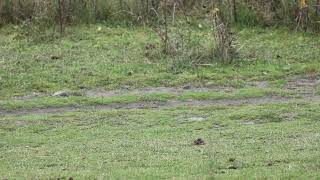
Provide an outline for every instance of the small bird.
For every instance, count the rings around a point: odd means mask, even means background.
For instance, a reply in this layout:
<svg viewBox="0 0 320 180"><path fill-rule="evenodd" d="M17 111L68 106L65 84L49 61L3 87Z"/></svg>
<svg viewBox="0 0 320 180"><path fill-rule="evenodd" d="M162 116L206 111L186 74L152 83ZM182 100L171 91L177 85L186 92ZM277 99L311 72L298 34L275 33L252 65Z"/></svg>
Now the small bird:
<svg viewBox="0 0 320 180"><path fill-rule="evenodd" d="M203 139L199 138L193 142L195 143L193 144L198 145L205 145L205 143Z"/></svg>

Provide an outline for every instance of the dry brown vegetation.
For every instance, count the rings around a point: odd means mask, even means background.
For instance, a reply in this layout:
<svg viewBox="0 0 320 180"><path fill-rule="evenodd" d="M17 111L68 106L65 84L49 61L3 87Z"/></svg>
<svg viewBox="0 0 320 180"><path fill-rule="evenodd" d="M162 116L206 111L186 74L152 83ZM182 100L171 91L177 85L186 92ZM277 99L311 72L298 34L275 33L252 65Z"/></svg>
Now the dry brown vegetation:
<svg viewBox="0 0 320 180"><path fill-rule="evenodd" d="M124 18L130 21L148 22L161 13L163 9L170 10L170 15L174 15L177 13L201 17L204 13L208 13L214 8L223 5L227 10L226 12L236 19L240 19L241 22L245 21L252 22L251 18L258 18L261 24L277 24L281 23L287 24L294 23L299 13L299 3L295 1L273 0L239 0L241 1L227 0L222 1L214 0L201 1L185 0L116 0L118 1L104 0L2 0L0 3L0 24L13 23L20 23L23 21L44 21L49 25L55 23L60 24L61 20L65 23L80 23L78 22L93 23L99 21L106 21L119 19L123 20ZM320 4L320 0L312 0L304 2L308 5L308 17L311 21L310 26L317 26ZM235 12L237 9L237 15Z"/></svg>

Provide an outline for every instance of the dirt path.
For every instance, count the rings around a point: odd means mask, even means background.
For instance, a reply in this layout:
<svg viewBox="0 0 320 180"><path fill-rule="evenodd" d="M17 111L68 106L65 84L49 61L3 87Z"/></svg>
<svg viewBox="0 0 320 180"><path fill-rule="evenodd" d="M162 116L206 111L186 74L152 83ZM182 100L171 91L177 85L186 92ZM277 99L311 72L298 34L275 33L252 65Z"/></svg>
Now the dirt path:
<svg viewBox="0 0 320 180"><path fill-rule="evenodd" d="M102 89L86 90L75 91L63 90L56 92L58 93L48 94L32 93L28 95L16 97L13 97L12 100L31 100L39 97L58 96L72 96L97 97L110 97L126 95L136 95L158 93L166 93L170 94L179 95L190 92L224 92L228 93L237 91L236 87L215 85L210 83L202 87L195 87L191 85L187 85L180 87L147 87L139 89L131 89L128 87L123 87L120 89L107 91ZM320 76L299 76L288 79L288 83L282 87L283 90L291 94L296 94L298 95L311 97L316 95L317 87L320 86ZM258 88L263 89L268 88L272 88L267 81L252 81L245 83L245 88Z"/></svg>
<svg viewBox="0 0 320 180"><path fill-rule="evenodd" d="M108 110L127 109L155 109L157 108L162 109L178 107L193 107L216 106L229 106L252 105L258 105L271 103L306 102L320 102L320 96L307 97L300 99L282 97L272 96L255 98L239 99L231 99L209 100L201 100L179 101L173 101L160 102L156 101L150 102L141 102L124 104L122 103L115 103L106 105L88 106L82 106L60 107L52 107L40 109L39 108L33 109L21 109L9 111L0 111L1 116L11 115L16 115L39 114L45 114L73 112L94 111Z"/></svg>
<svg viewBox="0 0 320 180"><path fill-rule="evenodd" d="M163 102L155 101L149 102L123 103L114 103L106 105L88 106L51 107L45 108L22 109L12 110L10 111L0 110L0 116L11 115L39 114L54 113L75 112L88 111L103 110L126 109L139 109L162 108L170 108L184 106L196 107L207 106L235 106L251 104L256 105L272 103L291 102L320 102L320 96L315 95L320 82L320 78L317 76L313 77L304 77L294 78L288 81L287 85L282 88L286 91L303 97L299 99L285 97L271 96L255 98L231 99L209 100L197 100L183 101L171 100ZM198 88L190 86L186 86L178 88L169 87L147 88L135 90L124 89L111 91L93 90L85 91L83 96L92 97L109 97L130 94L166 93L175 94L181 94L187 92L213 92L211 91L222 92L220 91L229 92L237 90L231 87L225 87L215 86ZM269 84L267 82L250 82L249 87L268 88ZM28 96L20 98L16 98L16 100L24 100L36 98L32 96ZM64 95L69 95L67 94L61 93Z"/></svg>

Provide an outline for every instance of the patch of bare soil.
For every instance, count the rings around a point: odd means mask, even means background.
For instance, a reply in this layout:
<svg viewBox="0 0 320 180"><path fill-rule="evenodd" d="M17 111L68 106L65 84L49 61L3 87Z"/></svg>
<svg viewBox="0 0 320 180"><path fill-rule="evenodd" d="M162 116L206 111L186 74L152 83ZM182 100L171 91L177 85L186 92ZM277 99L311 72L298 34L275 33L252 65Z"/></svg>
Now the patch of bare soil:
<svg viewBox="0 0 320 180"><path fill-rule="evenodd" d="M172 101L162 102L155 101L151 102L142 102L123 104L125 103L116 103L105 105L91 106L53 107L39 109L23 109L8 111L0 110L0 115L12 115L35 114L56 113L80 111L108 110L115 109L128 109L161 108L169 108L183 106L197 107L198 106L235 106L247 104L253 104L257 105L262 104L284 102L289 102L295 99L290 98L274 96L269 96L265 97L255 98L233 99L209 100ZM187 92L203 92L218 91L216 92L225 91L232 91L235 89L231 87L216 86L202 87L203 88L188 86L178 88L170 87L146 88L134 90L124 89L111 91L97 90L91 90L83 93L84 96L93 97L108 97L122 95L161 93L179 94ZM292 78L284 88L289 91L302 96L303 97L302 101L320 101L320 97L316 95L316 90L320 83L320 76L309 76L307 77ZM250 86L265 88L269 86L267 82L252 82ZM14 99L30 99L39 95L22 97ZM190 119L193 121L200 121L200 117L199 119Z"/></svg>
<svg viewBox="0 0 320 180"><path fill-rule="evenodd" d="M205 121L208 119L202 116L189 114L182 114L184 115L180 115L176 118L178 123L182 124L186 123L199 122Z"/></svg>
<svg viewBox="0 0 320 180"><path fill-rule="evenodd" d="M259 119L251 120L247 120L241 123L243 125L254 125L270 123L280 122L287 121L294 121L298 115L299 114L295 113L289 112L291 113L283 113L279 115L278 119L274 120L270 119Z"/></svg>
<svg viewBox="0 0 320 180"><path fill-rule="evenodd" d="M36 114L45 114L49 113L53 114L56 113L73 112L92 111L103 110L126 109L145 109L160 108L165 109L163 108L186 107L192 107L215 106L235 106L249 104L253 104L257 105L262 104L282 102L288 102L294 99L282 97L271 96L269 97L254 98L240 99L232 99L210 100L200 100L178 101L157 102L159 101L146 102L128 103L127 104L121 103L115 103L106 105L88 106L56 107L52 107L40 109L21 109L8 111L0 110L0 113L2 116L7 115L15 115Z"/></svg>
<svg viewBox="0 0 320 180"><path fill-rule="evenodd" d="M246 83L248 85L246 86L261 88L269 88L269 83L266 81L254 81Z"/></svg>
<svg viewBox="0 0 320 180"><path fill-rule="evenodd" d="M34 93L28 94L30 95L21 96L17 96L12 99L14 100L28 100L33 99L39 97L46 96L44 94L38 93L32 92Z"/></svg>
<svg viewBox="0 0 320 180"><path fill-rule="evenodd" d="M299 95L307 97L311 97L316 95L317 91L317 86L319 86L320 84L320 77L318 76L306 76L304 77L296 77L288 81L287 85L284 87L286 91L292 92Z"/></svg>
<svg viewBox="0 0 320 180"><path fill-rule="evenodd" d="M29 100L40 97L47 97L51 96L58 97L79 96L92 97L111 97L125 95L140 95L144 94L163 93L168 93L176 95L182 94L188 92L222 92L220 91L227 92L231 92L235 90L235 88L226 86L223 86L209 85L205 87L194 87L190 85L184 85L186 86L178 87L149 87L138 89L134 89L124 88L116 90L111 90L109 91L101 89L76 91L64 90L58 91L52 94L36 93L34 92L30 94L23 96L17 96L12 98L13 101L18 100Z"/></svg>
<svg viewBox="0 0 320 180"><path fill-rule="evenodd" d="M139 89L129 90L131 89L124 89L109 91L101 90L89 90L84 93L86 97L109 97L123 95L135 95L144 94L163 93L168 93L172 94L177 95L187 92L217 92L222 91L229 92L234 90L234 88L233 87L221 86L198 87L194 87L187 85L186 86L180 87L150 87Z"/></svg>

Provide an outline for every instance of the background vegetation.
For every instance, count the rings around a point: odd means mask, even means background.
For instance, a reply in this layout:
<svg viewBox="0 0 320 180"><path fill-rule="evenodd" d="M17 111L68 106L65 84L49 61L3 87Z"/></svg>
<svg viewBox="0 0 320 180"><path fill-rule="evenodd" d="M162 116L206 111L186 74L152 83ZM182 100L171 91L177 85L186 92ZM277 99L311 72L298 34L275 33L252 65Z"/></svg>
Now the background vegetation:
<svg viewBox="0 0 320 180"><path fill-rule="evenodd" d="M148 23L152 18L169 10L171 14L176 13L184 14L185 16L202 17L212 10L215 7L229 7L229 12L232 10L234 1L237 12L237 21L242 24L248 24L253 25L258 23L265 25L294 24L298 15L299 4L298 0L287 1L283 0L203 0L199 1L187 0L4 0L0 2L0 24L13 23L19 24L28 22L41 23L51 26L62 21L66 24L85 23L92 23L104 21L125 20L131 22ZM311 19L310 26L318 29L319 11L319 1L315 0L308 0L309 19ZM303 2L305 0L299 0Z"/></svg>

